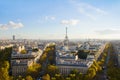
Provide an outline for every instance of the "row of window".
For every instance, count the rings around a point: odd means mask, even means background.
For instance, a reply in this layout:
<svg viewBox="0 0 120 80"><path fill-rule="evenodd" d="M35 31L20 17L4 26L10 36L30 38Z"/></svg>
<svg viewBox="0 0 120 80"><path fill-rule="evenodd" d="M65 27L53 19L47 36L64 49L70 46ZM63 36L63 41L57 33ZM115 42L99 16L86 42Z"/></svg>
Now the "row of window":
<svg viewBox="0 0 120 80"><path fill-rule="evenodd" d="M82 69L84 68L77 68L73 67L75 68L62 67L60 68L59 69L62 74L66 74L66 75L70 73L70 71L72 71L74 69L78 69L78 71L82 73L86 73L87 72L87 68Z"/></svg>
<svg viewBox="0 0 120 80"><path fill-rule="evenodd" d="M12 74L15 75L19 75L26 72L27 68L25 67L19 66L21 67L13 67L12 70Z"/></svg>

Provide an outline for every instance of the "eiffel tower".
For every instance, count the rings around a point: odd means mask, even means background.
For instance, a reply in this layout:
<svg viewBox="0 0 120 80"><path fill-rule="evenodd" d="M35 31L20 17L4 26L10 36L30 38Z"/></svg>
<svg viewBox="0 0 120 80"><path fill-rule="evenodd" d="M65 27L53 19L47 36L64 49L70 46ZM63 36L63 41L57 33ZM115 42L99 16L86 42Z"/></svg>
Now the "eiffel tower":
<svg viewBox="0 0 120 80"><path fill-rule="evenodd" d="M69 40L67 34L67 26L66 28L66 34L64 42L64 45L67 49L69 45Z"/></svg>

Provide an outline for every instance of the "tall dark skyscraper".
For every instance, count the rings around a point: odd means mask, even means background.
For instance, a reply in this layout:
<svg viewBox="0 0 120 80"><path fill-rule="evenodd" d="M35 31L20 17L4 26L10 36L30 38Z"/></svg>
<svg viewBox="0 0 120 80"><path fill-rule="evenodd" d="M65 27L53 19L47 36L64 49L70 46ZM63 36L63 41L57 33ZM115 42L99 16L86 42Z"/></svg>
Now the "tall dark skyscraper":
<svg viewBox="0 0 120 80"><path fill-rule="evenodd" d="M15 40L15 35L13 35L13 40Z"/></svg>

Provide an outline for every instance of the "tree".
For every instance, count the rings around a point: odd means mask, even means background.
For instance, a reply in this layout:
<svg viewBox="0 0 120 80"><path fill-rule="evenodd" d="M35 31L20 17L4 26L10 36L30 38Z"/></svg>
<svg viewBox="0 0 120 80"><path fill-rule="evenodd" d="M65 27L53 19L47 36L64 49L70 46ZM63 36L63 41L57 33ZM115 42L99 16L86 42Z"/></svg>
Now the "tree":
<svg viewBox="0 0 120 80"><path fill-rule="evenodd" d="M78 72L78 70L76 69L74 69L69 73L73 74L77 74Z"/></svg>
<svg viewBox="0 0 120 80"><path fill-rule="evenodd" d="M41 65L36 63L32 64L34 65L28 67L27 71L27 75L30 75L34 78L38 76L41 69Z"/></svg>
<svg viewBox="0 0 120 80"><path fill-rule="evenodd" d="M77 80L83 80L83 74L81 73L79 73L78 77L79 79Z"/></svg>
<svg viewBox="0 0 120 80"><path fill-rule="evenodd" d="M96 74L96 70L95 69L91 67L91 69L90 67L87 73L90 80L95 77Z"/></svg>
<svg viewBox="0 0 120 80"><path fill-rule="evenodd" d="M71 74L69 75L71 79L72 80L76 80L75 76L76 78L76 74Z"/></svg>
<svg viewBox="0 0 120 80"><path fill-rule="evenodd" d="M54 77L52 77L51 80L58 80Z"/></svg>
<svg viewBox="0 0 120 80"><path fill-rule="evenodd" d="M9 67L9 63L12 50L11 46L10 48L5 48L4 50L0 50L0 80L11 80L12 79L9 75L9 71L8 73Z"/></svg>
<svg viewBox="0 0 120 80"><path fill-rule="evenodd" d="M42 78L42 80L50 80L50 75L49 74L45 74Z"/></svg>
<svg viewBox="0 0 120 80"><path fill-rule="evenodd" d="M20 74L17 78L17 80L22 80L23 78Z"/></svg>
<svg viewBox="0 0 120 80"><path fill-rule="evenodd" d="M78 57L81 59L86 59L89 52L85 52L84 50L79 50L78 53Z"/></svg>
<svg viewBox="0 0 120 80"><path fill-rule="evenodd" d="M51 50L48 46L45 51L47 53Z"/></svg>
<svg viewBox="0 0 120 80"><path fill-rule="evenodd" d="M27 53L26 50L21 50L20 54L21 53L22 54L26 54Z"/></svg>
<svg viewBox="0 0 120 80"><path fill-rule="evenodd" d="M97 63L99 62L94 61L93 63L97 68L98 72L99 71L101 70L101 66Z"/></svg>
<svg viewBox="0 0 120 80"><path fill-rule="evenodd" d="M4 68L0 68L0 80L9 80L9 78L8 69Z"/></svg>
<svg viewBox="0 0 120 80"><path fill-rule="evenodd" d="M8 61L4 61L3 63L3 67L7 69L9 69L9 62Z"/></svg>
<svg viewBox="0 0 120 80"><path fill-rule="evenodd" d="M26 76L25 80L26 79L27 80L33 80L33 79L30 75Z"/></svg>
<svg viewBox="0 0 120 80"><path fill-rule="evenodd" d="M49 59L50 64L53 64L54 60L54 57L53 56L49 56L48 61Z"/></svg>
<svg viewBox="0 0 120 80"><path fill-rule="evenodd" d="M36 48L31 50L34 52L37 52L39 50Z"/></svg>
<svg viewBox="0 0 120 80"><path fill-rule="evenodd" d="M68 77L64 80L72 80L70 79L72 78Z"/></svg>
<svg viewBox="0 0 120 80"><path fill-rule="evenodd" d="M57 72L58 74L58 70L57 66L53 65L48 65L47 70L48 73L52 76L54 76Z"/></svg>
<svg viewBox="0 0 120 80"><path fill-rule="evenodd" d="M89 76L90 75L86 74L83 79L84 80L90 80Z"/></svg>
<svg viewBox="0 0 120 80"><path fill-rule="evenodd" d="M43 63L46 59L47 57L46 53L44 53L41 57L40 59L40 63Z"/></svg>
<svg viewBox="0 0 120 80"><path fill-rule="evenodd" d="M60 75L62 74L55 74L55 76L56 80L64 80L63 76Z"/></svg>

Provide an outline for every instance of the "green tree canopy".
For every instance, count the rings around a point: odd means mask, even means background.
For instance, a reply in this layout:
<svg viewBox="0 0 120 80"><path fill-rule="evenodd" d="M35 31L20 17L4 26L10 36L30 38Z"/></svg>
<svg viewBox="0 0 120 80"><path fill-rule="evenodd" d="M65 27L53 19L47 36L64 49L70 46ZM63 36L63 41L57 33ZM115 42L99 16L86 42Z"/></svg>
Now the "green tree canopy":
<svg viewBox="0 0 120 80"><path fill-rule="evenodd" d="M36 48L31 50L34 52L37 52L38 50L38 48Z"/></svg>
<svg viewBox="0 0 120 80"><path fill-rule="evenodd" d="M49 74L45 74L42 78L42 80L50 80L50 75Z"/></svg>
<svg viewBox="0 0 120 80"><path fill-rule="evenodd" d="M20 54L21 53L22 54L26 54L27 53L26 50L21 50Z"/></svg>
<svg viewBox="0 0 120 80"><path fill-rule="evenodd" d="M79 50L78 53L78 57L81 59L86 59L89 52L85 52L84 50Z"/></svg>
<svg viewBox="0 0 120 80"><path fill-rule="evenodd" d="M8 71L6 68L0 68L0 80L9 80L9 76Z"/></svg>
<svg viewBox="0 0 120 80"><path fill-rule="evenodd" d="M52 76L54 76L57 72L58 74L58 70L57 66L53 65L48 65L47 70L48 73Z"/></svg>
<svg viewBox="0 0 120 80"><path fill-rule="evenodd" d="M34 65L28 67L27 71L27 75L30 75L34 78L38 76L41 69L41 65L36 63L32 64Z"/></svg>
<svg viewBox="0 0 120 80"><path fill-rule="evenodd" d="M26 76L25 80L26 79L27 80L33 80L33 79L30 75Z"/></svg>

